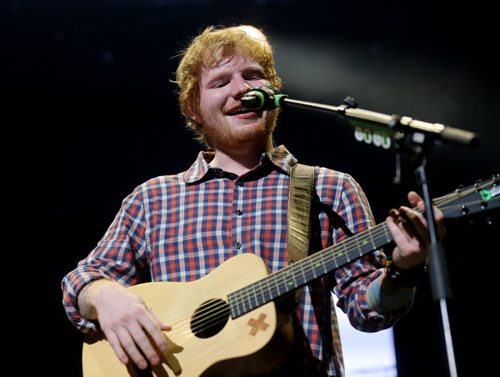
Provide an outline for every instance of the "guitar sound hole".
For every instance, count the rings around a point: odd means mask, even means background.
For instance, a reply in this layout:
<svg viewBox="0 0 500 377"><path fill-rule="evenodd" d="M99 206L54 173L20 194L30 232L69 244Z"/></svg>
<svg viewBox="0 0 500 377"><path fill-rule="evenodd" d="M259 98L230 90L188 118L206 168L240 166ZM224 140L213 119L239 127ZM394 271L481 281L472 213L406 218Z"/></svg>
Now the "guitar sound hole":
<svg viewBox="0 0 500 377"><path fill-rule="evenodd" d="M220 299L213 299L202 304L195 312L191 321L191 330L196 337L203 338L208 338L215 335L221 331L228 321L230 314L229 305L224 301Z"/></svg>

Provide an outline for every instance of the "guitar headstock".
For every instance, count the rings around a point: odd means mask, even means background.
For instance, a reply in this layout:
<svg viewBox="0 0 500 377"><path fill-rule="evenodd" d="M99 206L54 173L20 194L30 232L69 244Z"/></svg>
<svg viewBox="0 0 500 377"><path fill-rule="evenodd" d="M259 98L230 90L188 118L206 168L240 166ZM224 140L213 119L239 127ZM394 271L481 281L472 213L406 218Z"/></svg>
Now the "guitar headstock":
<svg viewBox="0 0 500 377"><path fill-rule="evenodd" d="M483 212L488 212L493 210L500 211L500 178L499 174L495 174L489 179L479 181L470 186L457 188L455 191L434 200L434 204L441 210L446 218L459 218Z"/></svg>

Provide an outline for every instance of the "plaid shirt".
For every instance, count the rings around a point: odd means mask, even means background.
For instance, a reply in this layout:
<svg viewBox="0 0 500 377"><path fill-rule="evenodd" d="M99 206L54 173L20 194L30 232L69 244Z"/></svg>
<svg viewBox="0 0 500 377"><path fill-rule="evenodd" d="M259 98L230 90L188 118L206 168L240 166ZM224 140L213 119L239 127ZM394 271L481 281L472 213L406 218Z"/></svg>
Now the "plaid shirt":
<svg viewBox="0 0 500 377"><path fill-rule="evenodd" d="M100 277L115 280L129 286L146 280L184 282L200 279L233 255L250 252L259 255L272 271L280 270L288 264L287 243L287 206L290 171L296 160L283 145L262 156L260 163L256 168L240 177L208 166L214 154L202 151L191 167L182 173L154 178L137 187L123 202L119 212L96 248L71 271L62 280L63 303L69 319L82 331L96 330L96 323L87 320L80 315L77 304L78 294L85 284ZM406 308L390 314L372 311L367 303L367 286L381 275L386 257L377 250L333 272L335 282L334 293L339 297L338 306L349 315L352 325L360 330L372 332L392 326ZM330 289L325 289L327 279L318 279L306 286L297 314L302 324L314 357L322 361L331 376L343 376L342 354L335 313ZM329 206L343 218L351 231L357 233L373 226L373 219L367 199L357 182L350 175L316 166L316 191L321 201ZM325 213L319 215L322 247L344 240L347 236L340 230L333 229Z"/></svg>

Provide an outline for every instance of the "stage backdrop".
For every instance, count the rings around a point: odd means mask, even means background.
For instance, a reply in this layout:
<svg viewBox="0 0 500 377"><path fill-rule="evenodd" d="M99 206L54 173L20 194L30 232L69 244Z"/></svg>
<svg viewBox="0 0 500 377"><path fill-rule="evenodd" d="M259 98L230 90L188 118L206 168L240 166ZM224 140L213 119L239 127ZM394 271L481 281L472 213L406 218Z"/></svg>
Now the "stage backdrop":
<svg viewBox="0 0 500 377"><path fill-rule="evenodd" d="M7 375L20 376L42 371L53 376L80 376L81 336L66 319L61 304L60 280L99 240L118 209L122 198L146 179L183 170L194 160L199 147L184 126L175 99L173 80L178 54L189 38L211 24L253 23L267 31L275 48L278 69L284 84L283 91L292 98L339 106L348 95L356 99L360 108L388 114L404 115L432 123L437 122L478 133L482 144L476 151L446 144L436 145L428 152L427 169L431 194L435 197L498 172L500 166L498 106L500 102L495 46L496 22L487 2L421 1L417 2L329 1L111 1L27 1L3 0L0 15L2 110L2 147L7 231L3 252L9 340ZM408 189L419 189L410 159L401 160L401 184L392 184L397 170L394 150L357 137L353 126L337 115L284 107L274 142L286 145L300 161L348 172L363 185L378 223L384 220L390 208L403 204ZM488 363L482 341L495 326L486 309L496 285L490 285L499 223L481 218L449 223L444 248L452 296L448 303L458 375L481 375ZM369 347L369 354L383 347L396 359L398 376L447 376L438 304L433 298L428 280L418 290L413 310L390 331L388 340ZM354 356L345 357L349 368L357 359L369 359L357 345Z"/></svg>

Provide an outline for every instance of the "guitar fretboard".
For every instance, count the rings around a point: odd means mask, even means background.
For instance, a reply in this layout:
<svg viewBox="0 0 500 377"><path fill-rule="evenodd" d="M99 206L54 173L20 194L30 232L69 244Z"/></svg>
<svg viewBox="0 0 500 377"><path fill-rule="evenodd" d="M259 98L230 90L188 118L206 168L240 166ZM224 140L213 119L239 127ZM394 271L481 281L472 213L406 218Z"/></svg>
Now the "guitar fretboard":
<svg viewBox="0 0 500 377"><path fill-rule="evenodd" d="M312 281L329 273L351 262L392 242L392 235L384 222L349 238L345 241L327 248L297 262L256 282L229 294L229 301L232 317L236 318L301 287Z"/></svg>

